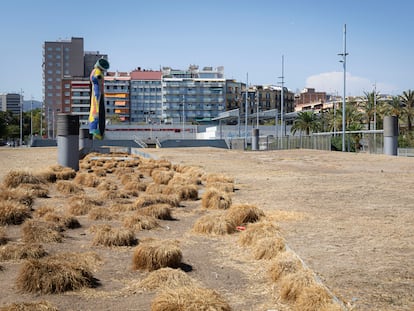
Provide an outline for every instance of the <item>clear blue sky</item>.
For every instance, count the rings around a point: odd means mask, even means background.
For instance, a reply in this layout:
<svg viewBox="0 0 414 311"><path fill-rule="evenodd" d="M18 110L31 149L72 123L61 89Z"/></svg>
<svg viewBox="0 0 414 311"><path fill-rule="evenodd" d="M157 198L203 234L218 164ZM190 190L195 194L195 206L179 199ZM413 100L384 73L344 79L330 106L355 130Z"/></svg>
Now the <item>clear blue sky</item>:
<svg viewBox="0 0 414 311"><path fill-rule="evenodd" d="M414 2L402 0L387 1L381 0L349 0L345 1L329 0L257 0L253 1L239 0L156 0L86 1L74 0L62 2L54 0L15 0L1 2L0 37L1 42L0 55L0 92L19 92L23 90L25 99L33 98L38 100L42 99L42 44L46 41L83 37L85 50L108 54L112 70L129 71L139 66L148 69L159 69L162 65L184 70L191 64L203 66L224 66L226 77L245 81L248 72L250 84L279 84L282 73L282 55L284 55L284 76L285 86L294 91L313 86L318 91L343 94L343 67L337 54L343 52L343 25L347 24L347 95L361 95L367 91L372 91L375 83L379 92L397 95L408 89L414 89L414 59L412 34L414 30Z"/></svg>

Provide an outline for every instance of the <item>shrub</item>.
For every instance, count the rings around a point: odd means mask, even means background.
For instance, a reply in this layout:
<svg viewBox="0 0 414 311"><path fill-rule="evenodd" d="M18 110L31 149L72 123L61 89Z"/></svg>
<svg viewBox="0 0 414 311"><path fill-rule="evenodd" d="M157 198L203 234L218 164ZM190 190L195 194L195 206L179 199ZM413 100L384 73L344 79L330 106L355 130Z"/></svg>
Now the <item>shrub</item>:
<svg viewBox="0 0 414 311"><path fill-rule="evenodd" d="M125 217L124 222L124 226L130 229L137 230L137 231L146 230L150 230L159 226L159 224L156 219L152 216L143 215L139 213L134 214L136 215Z"/></svg>
<svg viewBox="0 0 414 311"><path fill-rule="evenodd" d="M39 243L58 242L62 242L63 238L63 234L61 232L61 228L56 225L42 221L34 220L26 221L22 227L22 231L23 241L29 243L33 243L37 242Z"/></svg>
<svg viewBox="0 0 414 311"><path fill-rule="evenodd" d="M167 267L150 272L148 276L142 280L138 285L142 288L152 290L160 288L171 288L171 289L184 287L191 286L195 283L192 278L188 276L185 272L179 269L175 269Z"/></svg>

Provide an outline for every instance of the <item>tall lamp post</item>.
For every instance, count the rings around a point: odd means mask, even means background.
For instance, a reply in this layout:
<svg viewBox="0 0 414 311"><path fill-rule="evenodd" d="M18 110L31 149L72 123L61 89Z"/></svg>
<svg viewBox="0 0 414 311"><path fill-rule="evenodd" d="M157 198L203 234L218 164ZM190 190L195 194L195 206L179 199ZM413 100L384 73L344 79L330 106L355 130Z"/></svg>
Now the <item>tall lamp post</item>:
<svg viewBox="0 0 414 311"><path fill-rule="evenodd" d="M284 77L284 55L282 55L282 75L278 78L281 79L281 120L280 136L281 146L281 148L283 144L284 128L284 82L285 84Z"/></svg>
<svg viewBox="0 0 414 311"><path fill-rule="evenodd" d="M340 62L344 63L343 64L343 95L342 116L342 152L346 151L345 144L345 124L346 124L345 120L346 114L345 115L346 105L346 57L348 54L346 51L346 24L344 24L343 33L343 53L337 55L342 56L342 60Z"/></svg>
<svg viewBox="0 0 414 311"><path fill-rule="evenodd" d="M21 89L20 104L20 131L19 146L22 146L23 134L23 92Z"/></svg>
<svg viewBox="0 0 414 311"><path fill-rule="evenodd" d="M247 149L247 138L248 120L248 73L246 73L246 88L245 105L245 149Z"/></svg>

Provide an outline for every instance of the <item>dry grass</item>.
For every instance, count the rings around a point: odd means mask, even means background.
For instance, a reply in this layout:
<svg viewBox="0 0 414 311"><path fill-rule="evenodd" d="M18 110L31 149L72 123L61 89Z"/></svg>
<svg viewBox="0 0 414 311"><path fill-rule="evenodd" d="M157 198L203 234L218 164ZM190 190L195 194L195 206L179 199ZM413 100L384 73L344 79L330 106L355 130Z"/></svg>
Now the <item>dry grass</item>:
<svg viewBox="0 0 414 311"><path fill-rule="evenodd" d="M231 307L229 305L215 290L198 287L186 286L162 291L153 299L151 306L151 311L172 311L176 310L195 311L203 310L226 311L230 311Z"/></svg>
<svg viewBox="0 0 414 311"><path fill-rule="evenodd" d="M90 266L81 253L64 253L59 255L49 256L39 259L31 259L23 263L16 281L16 286L20 291L29 293L54 294L72 290L77 290L86 287L92 287L96 285L96 281L92 274Z"/></svg>
<svg viewBox="0 0 414 311"><path fill-rule="evenodd" d="M54 165L49 167L49 169L53 171L55 173L57 181L58 180L68 180L74 178L76 175L76 171L73 169L68 167L64 167L59 165Z"/></svg>
<svg viewBox="0 0 414 311"><path fill-rule="evenodd" d="M233 183L219 182L211 182L207 184L206 183L206 188L215 188L221 191L225 192L230 193L234 192L235 188Z"/></svg>
<svg viewBox="0 0 414 311"><path fill-rule="evenodd" d="M146 191L147 187L147 183L143 182L138 180L139 181L130 181L124 184L124 189L129 191L133 191L140 192Z"/></svg>
<svg viewBox="0 0 414 311"><path fill-rule="evenodd" d="M197 220L193 226L193 232L201 234L217 235L221 235L230 234L236 232L236 226L230 221L221 215L204 215Z"/></svg>
<svg viewBox="0 0 414 311"><path fill-rule="evenodd" d="M29 184L23 183L18 186L18 189L22 189L23 191L28 193L33 197L43 198L47 198L49 194L49 191L44 185L40 184Z"/></svg>
<svg viewBox="0 0 414 311"><path fill-rule="evenodd" d="M166 267L177 268L181 264L182 256L182 252L178 245L178 241L167 240L149 239L141 242L135 249L133 255L132 263L133 269L138 270L142 270L151 271Z"/></svg>
<svg viewBox="0 0 414 311"><path fill-rule="evenodd" d="M232 200L228 193L226 193L215 188L208 188L203 194L201 199L202 203L202 207L206 209L227 209L231 206Z"/></svg>
<svg viewBox="0 0 414 311"><path fill-rule="evenodd" d="M84 191L81 187L75 184L74 182L66 180L58 180L56 184L56 189L60 192L64 194L76 194L83 193Z"/></svg>
<svg viewBox="0 0 414 311"><path fill-rule="evenodd" d="M237 204L231 206L226 212L226 218L235 224L235 226L240 226L249 223L253 223L258 221L262 219L265 215L263 211L254 205L248 204Z"/></svg>
<svg viewBox="0 0 414 311"><path fill-rule="evenodd" d="M56 174L54 171L49 168L47 169L46 169L36 172L35 175L36 176L42 180L48 183L52 183L56 182L57 179Z"/></svg>
<svg viewBox="0 0 414 311"><path fill-rule="evenodd" d="M313 275L310 271L305 269L301 269L295 273L287 275L281 279L280 286L280 296L283 301L291 302L295 302L300 295L301 295L305 288L317 286Z"/></svg>
<svg viewBox="0 0 414 311"><path fill-rule="evenodd" d="M279 227L271 222L267 221L261 221L259 222L253 223L246 225L246 230L242 231L239 237L239 244L243 246L250 246L257 242L258 240L263 238L268 237L274 238L279 236L280 231Z"/></svg>
<svg viewBox="0 0 414 311"><path fill-rule="evenodd" d="M172 171L167 171L159 169L155 169L151 172L151 176L154 182L158 184L160 184L167 185L169 181L173 178L174 174L174 172Z"/></svg>
<svg viewBox="0 0 414 311"><path fill-rule="evenodd" d="M12 201L16 201L28 207L31 207L33 203L33 197L29 190L25 190L19 187L17 188L9 188L2 186L0 186L0 201L4 201L8 200Z"/></svg>
<svg viewBox="0 0 414 311"><path fill-rule="evenodd" d="M169 182L168 185L200 185L202 184L201 179L197 173L197 175L193 175L186 173L175 173L173 177Z"/></svg>
<svg viewBox="0 0 414 311"><path fill-rule="evenodd" d="M36 220L29 220L24 223L22 227L22 237L24 242L29 243L39 243L58 242L62 242L63 238L63 234L61 232L61 228L58 226L47 222Z"/></svg>
<svg viewBox="0 0 414 311"><path fill-rule="evenodd" d="M256 260L260 260L262 259L267 260L272 259L276 257L281 253L285 251L285 244L284 240L280 237L264 237L266 238L259 239L255 244L253 247L253 255Z"/></svg>
<svg viewBox="0 0 414 311"><path fill-rule="evenodd" d="M8 239L5 228L1 227L0 228L0 245L3 245L7 243L8 241Z"/></svg>
<svg viewBox="0 0 414 311"><path fill-rule="evenodd" d="M41 179L37 177L32 173L28 171L17 170L13 170L8 173L5 176L3 180L3 184L7 187L14 188L18 187L21 184L39 184L43 181Z"/></svg>
<svg viewBox="0 0 414 311"><path fill-rule="evenodd" d="M151 216L144 215L140 213L133 214L135 215L125 217L123 224L126 227L133 230L137 231L146 230L150 230L160 226L159 225L159 224L155 217Z"/></svg>
<svg viewBox="0 0 414 311"><path fill-rule="evenodd" d="M115 183L106 181L104 180L103 182L102 180L96 188L97 190L102 191L118 190L118 186Z"/></svg>
<svg viewBox="0 0 414 311"><path fill-rule="evenodd" d="M207 184L212 183L218 182L221 183L234 183L234 178L221 174L214 173L210 173L210 174L205 175L205 181Z"/></svg>
<svg viewBox="0 0 414 311"><path fill-rule="evenodd" d="M136 209L137 209L149 206L154 204L158 204L162 203L164 204L168 204L173 207L178 207L179 205L179 199L176 197L178 196L160 194L154 195L148 194L144 194L135 200L134 205Z"/></svg>
<svg viewBox="0 0 414 311"><path fill-rule="evenodd" d="M89 213L89 211L97 206L99 206L103 205L103 201L90 198L85 195L81 195L73 196L69 201L68 212L71 214L76 216L85 215Z"/></svg>
<svg viewBox="0 0 414 311"><path fill-rule="evenodd" d="M308 311L318 311L325 307L325 309L329 307L330 309L337 308L338 311L339 305L334 304L332 297L328 293L326 289L320 285L316 284L304 288L296 300L296 303L294 304L295 310Z"/></svg>
<svg viewBox="0 0 414 311"><path fill-rule="evenodd" d="M172 185L174 186L168 185L163 191L163 193L167 195L174 195L178 196L179 200L183 201L192 200L197 200L198 198L198 189L197 185L191 184L189 185Z"/></svg>
<svg viewBox="0 0 414 311"><path fill-rule="evenodd" d="M51 302L45 301L41 301L37 302L27 302L13 303L0 308L0 311L57 311L59 310L50 303Z"/></svg>
<svg viewBox="0 0 414 311"><path fill-rule="evenodd" d="M301 261L296 257L296 255L289 251L285 251L280 254L273 259L270 265L268 272L270 278L273 282L277 282L287 275L292 274L297 272L303 268Z"/></svg>
<svg viewBox="0 0 414 311"><path fill-rule="evenodd" d="M29 259L37 259L43 257L47 255L47 253L41 244L33 243L15 243L13 244L9 244L4 246L0 248L0 261L14 260Z"/></svg>
<svg viewBox="0 0 414 311"><path fill-rule="evenodd" d="M43 217L44 221L55 223L63 228L68 229L72 229L79 228L82 226L81 225L78 220L74 217L69 215L65 215L59 214L55 212L49 212L51 213L46 213Z"/></svg>
<svg viewBox="0 0 414 311"><path fill-rule="evenodd" d="M54 207L50 206L43 206L36 208L36 209L33 214L34 214L34 216L42 218L43 217L47 214L50 213L54 213L56 209Z"/></svg>
<svg viewBox="0 0 414 311"><path fill-rule="evenodd" d="M31 212L29 207L18 202L10 200L6 200L4 201L0 201L0 225L18 225L22 223L31 216Z"/></svg>
<svg viewBox="0 0 414 311"><path fill-rule="evenodd" d="M121 228L115 228L109 225L100 225L91 229L94 231L93 245L114 246L135 246L138 242L133 231Z"/></svg>
<svg viewBox="0 0 414 311"><path fill-rule="evenodd" d="M110 209L102 207L96 207L92 209L91 209L88 214L88 218L92 220L111 220L118 217L117 216L117 215L113 213Z"/></svg>
<svg viewBox="0 0 414 311"><path fill-rule="evenodd" d="M146 194L161 194L163 193L165 188L166 188L166 185L154 183L151 183L147 185L146 190L145 189Z"/></svg>
<svg viewBox="0 0 414 311"><path fill-rule="evenodd" d="M171 212L171 208L169 204L164 204L160 203L162 204L154 204L137 210L137 213L144 215L155 217L156 219L165 220L171 220L175 219L172 216Z"/></svg>
<svg viewBox="0 0 414 311"><path fill-rule="evenodd" d="M77 173L77 174L73 181L77 184L80 185L88 187L96 187L98 186L100 182L99 178L92 174L85 173L79 172L81 173Z"/></svg>
<svg viewBox="0 0 414 311"><path fill-rule="evenodd" d="M148 276L143 279L139 284L139 287L149 290L172 288L170 289L185 287L193 286L196 282L183 271L179 269L174 269L167 267L168 268L163 268L150 272Z"/></svg>

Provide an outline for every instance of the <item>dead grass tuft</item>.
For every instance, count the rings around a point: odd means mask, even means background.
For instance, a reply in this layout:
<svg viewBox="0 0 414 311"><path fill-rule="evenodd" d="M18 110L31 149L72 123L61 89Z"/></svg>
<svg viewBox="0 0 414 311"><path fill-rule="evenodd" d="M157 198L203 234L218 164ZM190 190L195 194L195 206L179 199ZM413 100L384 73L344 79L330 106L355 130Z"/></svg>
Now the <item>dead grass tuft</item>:
<svg viewBox="0 0 414 311"><path fill-rule="evenodd" d="M227 219L221 215L204 215L197 220L193 226L193 231L200 234L221 235L230 234L236 232L236 226L231 222Z"/></svg>
<svg viewBox="0 0 414 311"><path fill-rule="evenodd" d="M74 229L79 228L82 226L76 218L72 216L59 214L55 212L49 212L51 213L46 213L43 217L44 220L48 222L56 223L57 225L62 227L66 229Z"/></svg>
<svg viewBox="0 0 414 311"><path fill-rule="evenodd" d="M102 207L95 207L90 210L88 214L88 218L92 220L111 220L117 217L110 209Z"/></svg>
<svg viewBox="0 0 414 311"><path fill-rule="evenodd" d="M215 188L219 190L227 193L231 193L234 192L234 185L233 183L217 182L211 182L207 184L206 183L206 188Z"/></svg>
<svg viewBox="0 0 414 311"><path fill-rule="evenodd" d="M92 287L96 285L96 281L93 276L89 265L83 257L82 253L64 253L39 259L30 259L23 264L19 272L16 283L17 288L22 292L48 294L54 294L72 290L77 290L86 287Z"/></svg>
<svg viewBox="0 0 414 311"><path fill-rule="evenodd" d="M138 270L142 270L151 271L166 267L177 268L181 264L182 256L182 252L178 245L178 241L167 240L149 239L143 241L135 248L132 261L133 261L133 269Z"/></svg>
<svg viewBox="0 0 414 311"><path fill-rule="evenodd" d="M45 301L41 301L37 302L27 302L13 303L0 308L0 311L57 311L59 310L50 303L51 302Z"/></svg>
<svg viewBox="0 0 414 311"><path fill-rule="evenodd" d="M185 272L179 269L175 269L167 267L150 272L148 276L139 283L139 287L149 290L162 289L168 288L175 289L177 288L193 286L195 283L192 278L188 276Z"/></svg>
<svg viewBox="0 0 414 311"><path fill-rule="evenodd" d="M106 181L102 181L96 188L97 190L102 191L118 190L118 186L115 183Z"/></svg>
<svg viewBox="0 0 414 311"><path fill-rule="evenodd" d="M184 201L191 200L197 200L198 198L198 188L196 185L190 184L192 185L181 185L167 186L163 191L164 194L171 195L177 195L179 199L180 200Z"/></svg>
<svg viewBox="0 0 414 311"><path fill-rule="evenodd" d="M232 200L230 196L226 193L215 188L208 188L203 194L201 199L202 203L202 207L206 209L227 209L231 206Z"/></svg>
<svg viewBox="0 0 414 311"><path fill-rule="evenodd" d="M88 214L90 210L97 206L99 206L103 205L103 201L87 197L87 196L83 194L81 195L73 196L69 201L68 212L73 215L77 216L84 215Z"/></svg>
<svg viewBox="0 0 414 311"><path fill-rule="evenodd" d="M177 196L160 194L154 195L149 194L145 194L136 199L134 203L135 208L137 209L149 206L155 204L159 204L161 203L168 204L173 207L178 207L179 205L179 200Z"/></svg>
<svg viewBox="0 0 414 311"><path fill-rule="evenodd" d="M231 206L227 211L225 216L227 219L235 224L235 226L240 226L248 223L252 223L256 222L266 216L263 211L254 205L248 204L237 204Z"/></svg>
<svg viewBox="0 0 414 311"><path fill-rule="evenodd" d="M100 182L99 178L92 174L84 173L77 173L77 174L73 181L76 184L88 187L96 187L98 186Z"/></svg>
<svg viewBox="0 0 414 311"><path fill-rule="evenodd" d="M222 183L234 183L234 178L225 175L223 174L212 173L205 175L205 178L204 178L207 184L209 183L213 183L217 182Z"/></svg>
<svg viewBox="0 0 414 311"><path fill-rule="evenodd" d="M46 169L36 172L35 175L36 176L42 180L48 183L52 183L56 182L57 179L56 174L54 171L49 168L47 169Z"/></svg>
<svg viewBox="0 0 414 311"><path fill-rule="evenodd" d="M331 296L330 296L325 288L318 284L312 284L312 285L305 287L297 298L296 302L294 306L296 310L307 311L318 311L325 307L326 311L326 308L329 304L333 307L339 307L339 305L333 304L333 300Z"/></svg>
<svg viewBox="0 0 414 311"><path fill-rule="evenodd" d="M60 165L54 165L49 167L49 169L53 171L55 173L57 180L68 180L74 178L76 175L76 171L73 169L68 167L64 167Z"/></svg>
<svg viewBox="0 0 414 311"><path fill-rule="evenodd" d="M180 310L193 311L204 310L225 311L229 311L232 309L229 305L215 290L198 287L188 286L171 289L166 289L157 295L152 302L151 307L151 311L167 311Z"/></svg>
<svg viewBox="0 0 414 311"><path fill-rule="evenodd" d="M305 269L301 269L295 273L289 274L281 279L280 286L280 296L283 301L290 302L295 302L297 299L303 292L305 288L316 286L316 281L315 283L314 277L311 271Z"/></svg>
<svg viewBox="0 0 414 311"><path fill-rule="evenodd" d="M156 183L152 183L148 184L145 190L146 194L153 194L153 195L157 194L161 194L163 193L165 188L166 188L166 185L164 185Z"/></svg>
<svg viewBox="0 0 414 311"><path fill-rule="evenodd" d="M49 193L49 191L44 185L40 184L29 184L23 183L18 186L18 189L22 189L23 191L28 193L31 197L46 198L48 197Z"/></svg>
<svg viewBox="0 0 414 311"><path fill-rule="evenodd" d="M29 220L24 223L22 227L22 233L23 241L27 243L39 243L58 242L62 242L63 238L63 234L61 232L61 228L57 225L42 221L36 220Z"/></svg>
<svg viewBox="0 0 414 311"><path fill-rule="evenodd" d="M6 187L15 188L24 183L27 184L39 184L43 181L41 179L37 177L32 173L28 171L17 170L13 170L6 174L4 178L3 183Z"/></svg>
<svg viewBox="0 0 414 311"><path fill-rule="evenodd" d="M174 172L172 171L167 171L159 169L155 169L151 172L151 176L154 182L158 184L160 184L167 185L169 181L173 178L174 174Z"/></svg>
<svg viewBox="0 0 414 311"><path fill-rule="evenodd" d="M279 255L281 253L285 251L285 244L284 240L280 237L274 236L276 237L266 237L258 240L253 247L253 255L256 260L260 260L262 259L267 260L272 259Z"/></svg>
<svg viewBox="0 0 414 311"><path fill-rule="evenodd" d="M8 241L8 240L5 228L1 227L0 228L0 245L3 245L7 243Z"/></svg>
<svg viewBox="0 0 414 311"><path fill-rule="evenodd" d="M174 218L172 217L170 205L168 204L154 204L137 210L137 213L140 214L155 217L156 219L165 220L173 220Z"/></svg>
<svg viewBox="0 0 414 311"><path fill-rule="evenodd" d="M18 225L22 223L31 216L31 212L29 207L18 202L10 200L0 201L0 225Z"/></svg>
<svg viewBox="0 0 414 311"><path fill-rule="evenodd" d="M9 244L4 246L0 248L0 261L14 260L29 259L37 259L43 257L47 255L47 253L41 244L33 243L15 243L13 244Z"/></svg>
<svg viewBox="0 0 414 311"><path fill-rule="evenodd" d="M85 191L83 189L71 181L65 180L58 180L56 184L56 189L60 192L64 194L77 194L82 193Z"/></svg>
<svg viewBox="0 0 414 311"><path fill-rule="evenodd" d="M124 226L130 229L138 231L145 230L150 230L160 226L159 225L159 224L155 217L151 216L144 215L140 213L133 214L135 215L125 217L124 222L123 221Z"/></svg>
<svg viewBox="0 0 414 311"><path fill-rule="evenodd" d="M91 229L96 232L94 232L93 245L114 246L135 246L138 242L133 231L121 228L115 228L109 225L101 225Z"/></svg>
<svg viewBox="0 0 414 311"><path fill-rule="evenodd" d="M31 193L27 190L20 188L21 187L15 188L9 188L2 186L0 186L0 201L4 201L8 200L12 201L16 201L28 207L31 207L33 203L33 197Z"/></svg>
<svg viewBox="0 0 414 311"><path fill-rule="evenodd" d="M271 263L268 271L270 278L273 282L277 282L287 275L292 274L297 272L303 268L301 261L296 257L296 255L289 251L286 251L281 253L273 259Z"/></svg>
<svg viewBox="0 0 414 311"><path fill-rule="evenodd" d="M246 225L246 230L242 231L239 237L239 244L243 246L250 246L256 243L260 239L267 237L275 238L275 237L279 236L280 231L279 227L271 222L267 221L261 221L259 222L253 223Z"/></svg>

